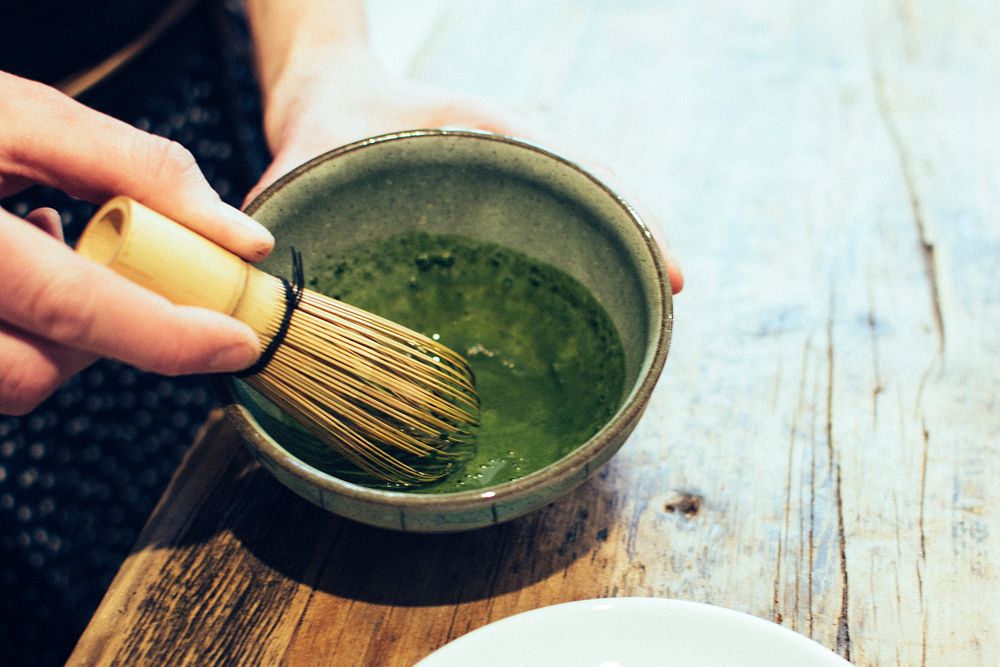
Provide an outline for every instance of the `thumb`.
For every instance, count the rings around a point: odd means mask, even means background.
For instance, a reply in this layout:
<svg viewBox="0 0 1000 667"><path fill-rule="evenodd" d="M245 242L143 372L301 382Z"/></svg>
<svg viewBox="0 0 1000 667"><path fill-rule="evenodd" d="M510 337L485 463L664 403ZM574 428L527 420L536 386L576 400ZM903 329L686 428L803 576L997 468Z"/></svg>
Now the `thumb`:
<svg viewBox="0 0 1000 667"><path fill-rule="evenodd" d="M268 187L284 175L292 170L305 160L294 160L287 156L287 151L277 155L262 175L258 182L248 193L244 199L243 206L245 207L256 198Z"/></svg>

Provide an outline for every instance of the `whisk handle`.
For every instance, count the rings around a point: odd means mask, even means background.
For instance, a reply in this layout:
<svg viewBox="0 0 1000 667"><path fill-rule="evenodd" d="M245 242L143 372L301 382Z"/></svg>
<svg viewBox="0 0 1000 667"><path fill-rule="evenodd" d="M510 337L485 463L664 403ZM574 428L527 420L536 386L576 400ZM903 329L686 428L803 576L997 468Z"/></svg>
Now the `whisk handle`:
<svg viewBox="0 0 1000 667"><path fill-rule="evenodd" d="M127 197L116 197L104 205L90 220L76 247L78 253L111 269L177 304L205 307L241 319L260 333L266 331L282 304L275 299L276 279L250 265L241 258L179 223L158 213Z"/></svg>

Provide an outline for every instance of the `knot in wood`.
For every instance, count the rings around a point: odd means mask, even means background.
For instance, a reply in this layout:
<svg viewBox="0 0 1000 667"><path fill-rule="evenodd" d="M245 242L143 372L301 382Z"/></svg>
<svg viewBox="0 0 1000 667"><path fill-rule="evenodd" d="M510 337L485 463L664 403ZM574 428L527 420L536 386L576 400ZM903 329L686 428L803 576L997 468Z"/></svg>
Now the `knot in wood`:
<svg viewBox="0 0 1000 667"><path fill-rule="evenodd" d="M689 519L695 516L699 512L704 499L699 495L684 492L676 494L675 498L667 502L665 506L666 511L672 513L678 513L682 514Z"/></svg>

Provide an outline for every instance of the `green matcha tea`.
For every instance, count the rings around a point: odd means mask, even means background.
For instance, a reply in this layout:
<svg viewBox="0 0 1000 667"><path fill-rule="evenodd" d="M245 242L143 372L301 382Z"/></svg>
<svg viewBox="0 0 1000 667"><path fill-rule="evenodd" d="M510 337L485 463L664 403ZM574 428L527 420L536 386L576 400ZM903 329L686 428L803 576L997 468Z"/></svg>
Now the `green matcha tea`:
<svg viewBox="0 0 1000 667"><path fill-rule="evenodd" d="M442 482L412 490L418 492L449 492L475 489L521 477L557 460L589 439L618 410L623 393L624 353L616 330L603 308L580 283L562 271L507 248L462 237L413 233L351 248L345 255L312 260L310 288L390 319L442 342L469 359L482 403L475 448ZM349 475L350 481L365 481L354 475Z"/></svg>

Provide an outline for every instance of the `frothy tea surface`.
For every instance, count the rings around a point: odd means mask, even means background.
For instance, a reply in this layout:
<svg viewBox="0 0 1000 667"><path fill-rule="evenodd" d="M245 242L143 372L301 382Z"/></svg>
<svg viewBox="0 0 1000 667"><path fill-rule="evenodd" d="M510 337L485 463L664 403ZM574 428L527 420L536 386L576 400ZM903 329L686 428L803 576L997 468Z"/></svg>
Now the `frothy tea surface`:
<svg viewBox="0 0 1000 667"><path fill-rule="evenodd" d="M473 370L482 404L475 451L442 481L410 492L450 492L476 489L521 477L557 460L587 440L617 411L623 397L624 353L617 332L605 311L584 286L561 270L504 247L460 237L412 233L350 248L348 253L312 260L309 287L397 322L441 341L467 358ZM310 462L351 481L365 481L324 458Z"/></svg>

